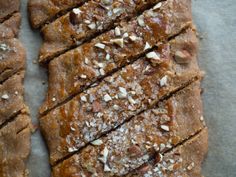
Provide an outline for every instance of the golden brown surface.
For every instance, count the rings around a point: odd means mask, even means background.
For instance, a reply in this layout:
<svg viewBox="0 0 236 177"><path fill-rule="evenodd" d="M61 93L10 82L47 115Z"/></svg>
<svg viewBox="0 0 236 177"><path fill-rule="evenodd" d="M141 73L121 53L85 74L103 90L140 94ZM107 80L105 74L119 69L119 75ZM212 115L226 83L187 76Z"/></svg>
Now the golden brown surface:
<svg viewBox="0 0 236 177"><path fill-rule="evenodd" d="M13 38L11 39L6 39L0 40L0 82L3 82L14 74L22 70L24 70L25 66L26 51L25 50L21 43L18 39Z"/></svg>
<svg viewBox="0 0 236 177"><path fill-rule="evenodd" d="M20 5L20 0L0 0L0 23L7 19L8 18L14 13L19 11Z"/></svg>
<svg viewBox="0 0 236 177"><path fill-rule="evenodd" d="M86 2L86 0L29 0L29 7L28 5L30 15L30 19L31 23L34 28L38 28L43 25L43 24L56 17L58 13L62 13L67 10Z"/></svg>
<svg viewBox="0 0 236 177"><path fill-rule="evenodd" d="M17 13L13 14L10 18L6 20L2 23L0 25L0 40L4 39L8 39L18 37L19 29L20 27L21 17L20 13Z"/></svg>
<svg viewBox="0 0 236 177"><path fill-rule="evenodd" d="M147 57L141 58L132 64L125 67L111 76L106 78L96 86L83 92L65 104L53 110L39 120L50 150L52 165L56 161L73 152L79 149L89 142L97 138L107 131L111 130L133 116L146 109L173 92L179 89L195 78L199 76L200 72L198 66L196 58L196 38L193 31L190 28L187 32L182 34L167 44L160 45L158 50L152 51L160 55L160 60L148 59ZM180 42L190 56L187 63L181 64L176 63L175 58L175 53L184 50L177 47ZM72 138L71 144L67 142L70 137ZM74 131L71 130L71 126L76 127ZM91 122L94 126L88 126ZM119 108L114 108L115 104Z"/></svg>
<svg viewBox="0 0 236 177"><path fill-rule="evenodd" d="M23 111L23 113L25 108L26 110L26 108L24 104L24 97L23 99L24 93L23 84L24 72L20 72L11 77L2 84L0 86L0 125L1 125L10 119L11 119L20 112Z"/></svg>
<svg viewBox="0 0 236 177"><path fill-rule="evenodd" d="M190 0L169 0L162 4L161 8L146 11L146 12L137 19L144 18L145 26L139 24L139 20L135 19L126 24L126 23L119 26L122 32L122 36L127 36L121 38L116 36L114 29L108 32L103 34L89 42L56 58L49 63L49 85L48 92L45 103L43 105L40 111L42 113L55 106L69 97L76 94L99 79L104 77L114 72L114 71L136 59L141 55L145 53L161 41L165 41L172 36L177 34L190 24L192 19L191 16Z"/></svg>
<svg viewBox="0 0 236 177"><path fill-rule="evenodd" d="M155 108L148 110L141 114L132 118L132 120L126 123L116 130L101 138L95 141L90 145L86 147L76 154L64 161L53 169L53 176L76 176L76 174L80 176L89 176L93 174L97 174L97 176L122 176L139 167L149 160L155 153L164 153L204 128L204 124L202 118L202 111L200 95L200 83L197 82L187 87L166 101L162 102Z"/></svg>
<svg viewBox="0 0 236 177"><path fill-rule="evenodd" d="M191 0L165 0L159 4L159 0L152 1L108 0L94 0L86 3L80 7L74 9L47 25L42 29L44 40L40 53L40 62L45 63L49 62L49 86L46 100L40 110L41 115L40 122L41 129L48 146L52 168L52 177L119 176L125 175L130 176L201 176L201 164L207 150L207 131L203 117L202 108L200 82L202 75L197 62L197 43L196 32L192 23L191 6ZM149 5L154 7L149 9Z"/></svg>
<svg viewBox="0 0 236 177"><path fill-rule="evenodd" d="M73 10L69 12L65 15L59 18L52 23L43 27L42 31L44 42L40 50L40 61L44 62L48 60L70 48L80 44L92 37L114 27L118 22L122 21L126 21L131 18L136 16L141 12L159 2L161 0L138 0L136 3L132 0L127 0L123 1L117 0L109 1L99 0L94 1L90 1L82 6ZM121 37L120 33L118 36Z"/></svg>
<svg viewBox="0 0 236 177"><path fill-rule="evenodd" d="M21 114L17 116L15 121L9 123L0 130L0 176L3 177L24 177L28 176L28 173L26 169L25 162L30 152L30 148L31 126L31 122L29 116L25 114Z"/></svg>

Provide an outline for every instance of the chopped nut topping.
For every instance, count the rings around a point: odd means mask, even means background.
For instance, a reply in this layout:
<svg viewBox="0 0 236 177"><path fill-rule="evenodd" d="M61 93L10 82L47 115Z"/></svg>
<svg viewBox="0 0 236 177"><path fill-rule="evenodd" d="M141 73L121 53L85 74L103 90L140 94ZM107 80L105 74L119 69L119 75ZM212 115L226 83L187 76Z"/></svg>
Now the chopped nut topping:
<svg viewBox="0 0 236 177"><path fill-rule="evenodd" d="M129 34L127 32L123 34L123 38L125 38L129 37Z"/></svg>
<svg viewBox="0 0 236 177"><path fill-rule="evenodd" d="M138 39L137 36L131 35L133 36L129 36L129 37L131 40L132 41L136 41Z"/></svg>
<svg viewBox="0 0 236 177"><path fill-rule="evenodd" d="M121 47L122 49L124 46L124 42L123 38L119 38L117 39L113 39L109 41L113 43L114 43Z"/></svg>
<svg viewBox="0 0 236 177"><path fill-rule="evenodd" d="M87 102L87 100L86 96L82 96L81 99L82 101Z"/></svg>
<svg viewBox="0 0 236 177"><path fill-rule="evenodd" d="M94 29L96 28L96 24L94 23L92 23L88 25L89 28L93 30Z"/></svg>
<svg viewBox="0 0 236 177"><path fill-rule="evenodd" d="M76 14L79 15L82 11L78 8L74 8L72 11Z"/></svg>
<svg viewBox="0 0 236 177"><path fill-rule="evenodd" d="M204 121L204 117L202 115L200 118L201 121Z"/></svg>
<svg viewBox="0 0 236 177"><path fill-rule="evenodd" d="M160 2L154 6L153 9L156 10L154 9L158 9L162 6L162 2Z"/></svg>
<svg viewBox="0 0 236 177"><path fill-rule="evenodd" d="M119 90L120 92L118 96L120 97L118 98L123 98L127 97L127 92L125 88L121 87L119 87Z"/></svg>
<svg viewBox="0 0 236 177"><path fill-rule="evenodd" d="M106 54L106 60L110 60L110 54Z"/></svg>
<svg viewBox="0 0 236 177"><path fill-rule="evenodd" d="M140 16L136 19L138 20L138 24L143 27L145 26L144 17L142 16Z"/></svg>
<svg viewBox="0 0 236 177"><path fill-rule="evenodd" d="M112 99L109 94L105 94L104 99L105 102L108 102L112 100Z"/></svg>
<svg viewBox="0 0 236 177"><path fill-rule="evenodd" d="M190 62L191 58L191 56L188 51L184 50L180 51L176 51L175 56L175 61L180 64L186 64Z"/></svg>
<svg viewBox="0 0 236 177"><path fill-rule="evenodd" d="M82 79L86 79L87 77L87 76L83 74L80 76Z"/></svg>
<svg viewBox="0 0 236 177"><path fill-rule="evenodd" d="M68 147L68 152L74 152L78 150L75 148L70 147L69 149Z"/></svg>
<svg viewBox="0 0 236 177"><path fill-rule="evenodd" d="M101 68L99 71L101 75L105 75L105 71Z"/></svg>
<svg viewBox="0 0 236 177"><path fill-rule="evenodd" d="M150 44L147 42L146 42L145 46L144 51L151 48Z"/></svg>
<svg viewBox="0 0 236 177"><path fill-rule="evenodd" d="M160 81L160 86L162 87L167 85L168 76L166 74Z"/></svg>
<svg viewBox="0 0 236 177"><path fill-rule="evenodd" d="M130 96L128 96L128 100L132 105L136 104L136 101Z"/></svg>
<svg viewBox="0 0 236 177"><path fill-rule="evenodd" d="M129 153L131 157L137 157L141 155L142 153L142 152L139 146L135 145L132 146L128 148L128 153Z"/></svg>
<svg viewBox="0 0 236 177"><path fill-rule="evenodd" d="M95 47L102 49L105 49L105 45L101 43L97 43L96 45L95 43Z"/></svg>
<svg viewBox="0 0 236 177"><path fill-rule="evenodd" d="M188 171L189 169L189 171L193 169L195 165L193 161L187 168Z"/></svg>
<svg viewBox="0 0 236 177"><path fill-rule="evenodd" d="M99 139L96 140L90 143L93 145L98 146L99 146L103 144L103 141Z"/></svg>
<svg viewBox="0 0 236 177"><path fill-rule="evenodd" d="M101 2L106 5L110 5L112 2L112 0L102 0Z"/></svg>
<svg viewBox="0 0 236 177"><path fill-rule="evenodd" d="M118 14L122 12L124 10L121 8L114 8L113 11L114 14Z"/></svg>
<svg viewBox="0 0 236 177"><path fill-rule="evenodd" d="M159 60L160 60L160 54L155 52L150 52L146 54L146 57L150 59Z"/></svg>
<svg viewBox="0 0 236 177"><path fill-rule="evenodd" d="M7 94L3 94L1 98L5 100L8 100L9 99L9 95Z"/></svg>
<svg viewBox="0 0 236 177"><path fill-rule="evenodd" d="M102 110L102 106L101 105L98 101L94 101L92 104L92 110L94 113L98 112Z"/></svg>
<svg viewBox="0 0 236 177"><path fill-rule="evenodd" d="M170 131L169 126L165 125L162 125L160 126L162 130L169 131L169 129Z"/></svg>
<svg viewBox="0 0 236 177"><path fill-rule="evenodd" d="M118 27L116 27L115 30L115 34L116 36L120 36L121 34L120 28Z"/></svg>

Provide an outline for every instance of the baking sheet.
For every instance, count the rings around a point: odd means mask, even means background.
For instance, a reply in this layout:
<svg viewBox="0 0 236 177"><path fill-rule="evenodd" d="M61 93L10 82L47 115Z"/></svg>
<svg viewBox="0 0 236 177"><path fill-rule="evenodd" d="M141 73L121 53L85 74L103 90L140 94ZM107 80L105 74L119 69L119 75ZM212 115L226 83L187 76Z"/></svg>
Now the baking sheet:
<svg viewBox="0 0 236 177"><path fill-rule="evenodd" d="M201 38L200 45L199 61L202 69L207 72L203 83L204 92L203 96L206 122L209 128L209 153L203 165L203 173L205 177L236 177L236 88L236 4L236 0L193 0L193 12L195 21ZM37 118L37 111L43 100L46 92L47 85L42 84L47 80L47 74L46 70L33 63L37 59L38 51L41 41L38 31L32 31L29 25L27 14L27 0L22 0L22 4L21 11L23 16L22 23L22 28L20 37L27 50L27 69L25 83L25 89L26 101L30 108L34 125L38 123ZM50 177L50 168L48 164L48 156L46 147L38 130L32 137L32 151L28 162L28 166L30 173L30 177Z"/></svg>

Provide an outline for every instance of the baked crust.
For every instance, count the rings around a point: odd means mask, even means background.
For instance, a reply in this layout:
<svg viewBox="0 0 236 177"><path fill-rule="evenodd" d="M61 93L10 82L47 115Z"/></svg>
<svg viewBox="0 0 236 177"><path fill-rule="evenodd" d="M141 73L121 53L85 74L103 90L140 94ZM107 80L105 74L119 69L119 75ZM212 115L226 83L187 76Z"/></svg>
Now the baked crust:
<svg viewBox="0 0 236 177"><path fill-rule="evenodd" d="M124 1L115 0L111 1L97 0L95 1L90 1L84 4L84 5L69 12L65 15L59 18L50 24L46 25L42 30L43 38L43 44L40 50L40 61L45 61L51 59L57 55L62 53L67 50L80 44L96 35L100 34L105 31L112 28L121 21L127 20L138 15L146 9L161 1L159 0L145 0L147 1L139 0L136 2L130 0ZM120 35L117 36L121 37Z"/></svg>
<svg viewBox="0 0 236 177"><path fill-rule="evenodd" d="M28 6L29 10L30 20L33 28L38 28L47 22L51 20L56 17L59 13L63 13L65 11L81 4L87 1L88 0L29 0Z"/></svg>
<svg viewBox="0 0 236 177"><path fill-rule="evenodd" d="M19 40L15 38L11 38L13 39L6 39L0 40L0 82L2 82L4 81L13 75L22 70L24 70L25 66L26 51Z"/></svg>
<svg viewBox="0 0 236 177"><path fill-rule="evenodd" d="M71 153L79 149L108 131L116 127L133 116L151 107L160 100L164 98L171 93L183 87L188 83L201 76L198 66L196 56L196 43L193 42L196 40L193 30L189 29L186 33L182 34L167 44L160 45L158 50L154 50L153 52L160 55L160 60L146 58L148 57L141 58L132 64L125 67L111 76L106 78L95 87L88 89L61 106L51 111L45 116L40 119L41 127L50 151L52 164ZM176 47L180 42L184 48L188 51L190 56L188 64L178 64L175 60L175 52L184 50ZM73 142L73 146L69 144L67 138L69 135L72 139L77 138L77 143ZM95 124L94 127L89 126L90 123ZM71 152L67 152L69 148L72 149ZM117 111L114 105L118 105ZM74 131L70 129L76 127Z"/></svg>
<svg viewBox="0 0 236 177"><path fill-rule="evenodd" d="M14 38L18 37L19 29L20 27L21 17L20 13L16 13L14 14L10 17L10 18L6 20L2 23L0 25L0 40Z"/></svg>
<svg viewBox="0 0 236 177"><path fill-rule="evenodd" d="M11 122L10 122L0 130L0 176L5 177L24 177L28 176L28 171L27 173L25 162L29 155L30 151L30 146L31 126L30 119L28 115L24 114L21 114L16 117L15 121Z"/></svg>
<svg viewBox="0 0 236 177"><path fill-rule="evenodd" d="M4 123L10 119L14 118L15 116L21 112L27 112L27 109L24 103L24 97L23 99L24 93L23 84L24 72L20 72L11 77L2 84L0 86L0 91L1 95L0 102L0 125L4 124Z"/></svg>
<svg viewBox="0 0 236 177"><path fill-rule="evenodd" d="M191 16L191 4L189 0L169 0L162 4L161 8L147 11L137 19L143 18L147 26L139 26L140 20L135 19L126 24L121 25L120 28L122 32L122 36L128 33L128 37L124 38L120 41L115 35L115 31L112 30L75 49L70 51L51 61L49 65L49 85L48 92L45 103L43 105L40 110L41 114L57 105L58 103L62 102L69 97L80 92L85 88L101 78L105 77L123 66L133 61L156 45L161 41L165 41L172 36L181 32L185 27L190 25L192 19ZM132 41L132 36L137 39ZM107 55L110 58L107 60Z"/></svg>
<svg viewBox="0 0 236 177"><path fill-rule="evenodd" d="M182 144L178 146L170 152L163 155L161 159L160 158L160 154L156 155L155 160L151 161L135 171L125 176L128 177L140 177L147 176L158 177L163 176L174 177L178 176L187 177L202 177L201 172L201 166L204 159L207 153L208 149L208 129L204 128L202 131L187 141Z"/></svg>
<svg viewBox="0 0 236 177"><path fill-rule="evenodd" d="M0 23L7 19L8 18L13 14L16 12L18 12L20 7L20 0L0 0Z"/></svg>
<svg viewBox="0 0 236 177"><path fill-rule="evenodd" d="M76 174L80 176L88 176L92 175L103 176L121 176L125 175L149 161L156 153L160 154L164 154L177 145L203 129L204 125L202 117L202 105L200 95L200 83L196 82L181 91L169 99L163 102L160 102L158 107L146 111L139 115L132 118L132 120L126 123L114 131L110 132L110 133L89 145L80 151L53 168L53 177L61 176L65 177L70 176L76 176ZM168 155L162 155L167 157L168 159Z"/></svg>

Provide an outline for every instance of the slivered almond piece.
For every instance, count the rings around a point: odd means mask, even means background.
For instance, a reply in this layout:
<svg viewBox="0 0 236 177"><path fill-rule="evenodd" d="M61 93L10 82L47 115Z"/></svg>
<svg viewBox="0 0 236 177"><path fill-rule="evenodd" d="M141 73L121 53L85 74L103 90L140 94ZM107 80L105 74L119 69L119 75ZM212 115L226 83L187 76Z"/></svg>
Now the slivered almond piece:
<svg viewBox="0 0 236 177"><path fill-rule="evenodd" d="M113 0L108 2L104 2L100 0L101 1L89 1L80 7L78 12L73 12L77 9L75 9L69 12L63 16L57 19L53 22L45 26L42 31L44 37L44 41L42 47L40 51L40 62L47 62L55 56L70 48L82 43L87 39L88 39L99 33L101 33L114 26L117 22L124 21L133 17L140 13L149 7L162 0L153 0L139 1L137 4L132 1L127 1ZM121 36L121 30L118 26L114 31L116 36ZM144 21L142 21L142 27L145 27ZM140 22L140 18L138 18L138 22Z"/></svg>
<svg viewBox="0 0 236 177"><path fill-rule="evenodd" d="M128 23L123 23L119 28L125 34L122 34L124 43L120 43L122 47L116 46L118 45L110 42L118 37L115 36L115 29L101 35L90 42L82 45L79 47L66 53L51 61L49 65L49 86L47 98L40 111L42 113L52 108L72 95L74 95L82 91L82 88L91 84L100 78L108 75L114 72L116 69L128 64L138 56L145 53L144 49L147 43L152 47L156 46L158 42L165 40L181 31L184 26L188 25L191 20L190 4L189 0L168 0L161 6L160 10L149 10L143 13L143 16L146 22L146 26L142 27L138 25L137 19L133 19ZM100 43L105 44L107 48L103 49L98 49L95 45ZM96 66L95 61L103 64L103 68L100 71ZM138 37L138 40L132 41L126 37L134 35ZM81 74L87 74L87 79L78 79ZM54 95L58 101L52 103L51 99ZM105 59L108 53L112 59ZM156 16L154 17L148 12L153 12ZM178 9L174 4L178 3ZM180 14L177 16L173 14ZM86 65L82 64L86 62Z"/></svg>
<svg viewBox="0 0 236 177"><path fill-rule="evenodd" d="M161 58L166 58L158 65L153 65L149 59L145 58L140 58L132 64L128 65L121 70L106 78L96 86L85 91L78 95L68 102L61 106L51 111L45 116L40 119L40 123L46 140L47 141L50 153L51 164L53 164L60 159L70 154L66 149L71 148L79 150L86 144L93 141L101 136L101 135L123 123L133 116L150 107L151 107L161 99L172 92L180 88L199 74L199 69L197 64L196 55L194 55L189 64L183 68L181 64L177 64L173 58L175 51L173 45L178 42L182 41L182 46L188 46L189 40L194 41L187 35L194 35L191 30L187 30L187 33L182 34L169 43L159 47L154 51L160 53ZM159 86L160 80L166 75L168 75L168 84L164 87ZM80 99L84 97L93 98L92 101L84 102ZM163 119L161 119L162 125L167 125L168 119L163 117ZM67 127L71 126L74 127L76 131L66 131ZM159 148L164 149L166 145L162 144ZM59 136L62 132L63 137ZM173 50L170 54L170 49Z"/></svg>
<svg viewBox="0 0 236 177"><path fill-rule="evenodd" d="M0 125L4 124L7 121L13 116L20 111L25 108L23 97L24 90L23 89L23 82L24 72L22 72L18 74L11 77L2 84L0 86L1 99L0 100ZM16 90L18 94L17 95L15 94Z"/></svg>
<svg viewBox="0 0 236 177"><path fill-rule="evenodd" d="M166 160L164 153L174 146L189 138L190 136L195 134L204 127L203 123L198 119L202 114L202 105L200 97L200 83L196 82L181 91L166 101L159 103L159 106L152 109L165 109L166 113L164 114L160 113L156 116L152 110L148 110L141 114L135 117L130 121L100 139L103 143L103 146L93 146L89 145L74 155L53 168L53 176L62 176L62 171L64 176L73 176L78 173L82 174L86 174L92 171L99 176L121 176L125 175L149 161L149 160L156 152L160 153L159 161L162 163ZM160 124L161 117L165 116L172 117L168 124L170 128L168 132L161 131L156 125ZM170 170L175 170L170 165L175 163L175 159L169 159L168 166ZM165 148L159 151L160 144L164 144ZM70 168L76 169L71 171ZM79 161L81 163L75 163Z"/></svg>
<svg viewBox="0 0 236 177"><path fill-rule="evenodd" d="M34 0L29 0L28 9L29 9L31 25L35 28L39 28L40 27L47 22L55 18L58 13L66 11L72 8L82 4L89 0L71 0L61 1L46 0L42 1Z"/></svg>
<svg viewBox="0 0 236 177"><path fill-rule="evenodd" d="M178 146L171 151L162 155L162 159L160 159L158 155L156 156L155 160L153 160L143 165L139 168L135 170L127 175L124 176L127 177L137 177L150 176L154 177L167 176L202 176L201 171L201 166L204 159L206 155L208 148L208 132L207 128L204 128L203 130L192 138L191 138L186 142L182 143L184 144Z"/></svg>

